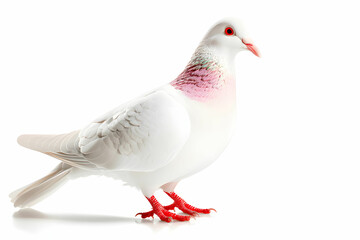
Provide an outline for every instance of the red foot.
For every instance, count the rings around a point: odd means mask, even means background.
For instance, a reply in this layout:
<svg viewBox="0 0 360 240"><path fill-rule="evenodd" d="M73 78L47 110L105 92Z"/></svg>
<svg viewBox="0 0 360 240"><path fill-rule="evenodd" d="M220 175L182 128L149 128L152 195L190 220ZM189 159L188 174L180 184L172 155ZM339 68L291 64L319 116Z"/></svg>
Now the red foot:
<svg viewBox="0 0 360 240"><path fill-rule="evenodd" d="M136 216L141 215L143 219L144 218L153 217L153 216L155 213L155 211L153 210L150 211L141 213L137 213ZM175 203L165 206L162 207L166 210L174 210L175 208Z"/></svg>
<svg viewBox="0 0 360 240"><path fill-rule="evenodd" d="M172 204L164 207L158 202L154 196L149 197L151 198L147 198L151 205L152 205L153 209L152 211L141 213L136 214L136 216L141 215L142 218L153 217L154 213L155 214L163 221L169 222L173 219L180 221L188 221L190 220L190 216L184 216L173 213L167 210L172 210L175 208L175 204Z"/></svg>
<svg viewBox="0 0 360 240"><path fill-rule="evenodd" d="M168 196L172 198L174 201L173 205L178 208L183 212L190 215L195 216L199 214L197 213L209 214L211 211L212 210L216 212L216 210L212 208L206 209L202 209L194 207L191 205L187 203L175 193L173 192L165 192Z"/></svg>

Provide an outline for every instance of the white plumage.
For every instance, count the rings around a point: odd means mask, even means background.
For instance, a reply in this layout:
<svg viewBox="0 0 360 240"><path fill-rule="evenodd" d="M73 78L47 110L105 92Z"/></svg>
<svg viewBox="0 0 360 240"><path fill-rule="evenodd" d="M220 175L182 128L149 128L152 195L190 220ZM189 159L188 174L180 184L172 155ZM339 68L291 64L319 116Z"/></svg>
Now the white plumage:
<svg viewBox="0 0 360 240"><path fill-rule="evenodd" d="M239 22L234 19L225 19L214 26L199 45L186 69L176 80L150 93L126 103L96 119L81 130L61 135L23 135L18 138L19 145L44 153L61 160L60 164L47 176L14 192L10 196L16 207L27 207L34 204L55 190L69 179L85 175L99 174L118 178L140 189L149 200L155 191L160 188L167 192L173 192L176 185L180 180L201 170L213 162L221 153L229 142L235 124L236 106L234 57L238 51L247 49L258 55L256 48L250 43L245 40L243 30ZM152 202L155 213L163 220L168 221L155 208ZM182 220L173 215L169 217Z"/></svg>

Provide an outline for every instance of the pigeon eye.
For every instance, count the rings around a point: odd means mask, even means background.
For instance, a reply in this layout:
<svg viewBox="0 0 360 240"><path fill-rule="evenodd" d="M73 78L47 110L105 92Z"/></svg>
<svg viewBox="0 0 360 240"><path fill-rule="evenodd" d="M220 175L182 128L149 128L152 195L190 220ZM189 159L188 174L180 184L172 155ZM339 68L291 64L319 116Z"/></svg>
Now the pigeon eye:
<svg viewBox="0 0 360 240"><path fill-rule="evenodd" d="M234 35L234 30L230 27L228 27L226 28L224 34L225 32L225 35L229 36Z"/></svg>

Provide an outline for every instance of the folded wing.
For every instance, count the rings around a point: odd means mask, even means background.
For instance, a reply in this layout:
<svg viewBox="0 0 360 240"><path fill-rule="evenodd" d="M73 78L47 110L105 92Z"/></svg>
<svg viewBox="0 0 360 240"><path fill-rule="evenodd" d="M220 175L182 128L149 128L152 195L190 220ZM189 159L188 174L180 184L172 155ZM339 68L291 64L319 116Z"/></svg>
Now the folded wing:
<svg viewBox="0 0 360 240"><path fill-rule="evenodd" d="M82 130L62 135L23 135L19 137L18 142L25 147L42 152L57 158L65 162L70 165L85 169L121 170L136 171L152 171L168 164L182 148L188 138L190 131L190 121L187 112L182 105L164 91L156 91L134 101L125 104L97 119Z"/></svg>

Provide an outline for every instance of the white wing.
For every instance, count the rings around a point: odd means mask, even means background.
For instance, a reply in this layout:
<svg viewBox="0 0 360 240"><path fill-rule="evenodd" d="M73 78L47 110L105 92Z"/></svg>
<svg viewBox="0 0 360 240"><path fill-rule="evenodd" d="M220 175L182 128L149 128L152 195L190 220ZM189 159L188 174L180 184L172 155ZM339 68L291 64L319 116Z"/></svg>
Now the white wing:
<svg viewBox="0 0 360 240"><path fill-rule="evenodd" d="M19 137L19 143L24 146L32 149L46 153L63 161L73 166L88 169L126 170L133 171L152 171L168 164L176 155L181 149L187 140L190 132L190 121L187 112L184 107L164 91L156 91L139 99L125 104L97 119L81 131L63 135L24 135Z"/></svg>

